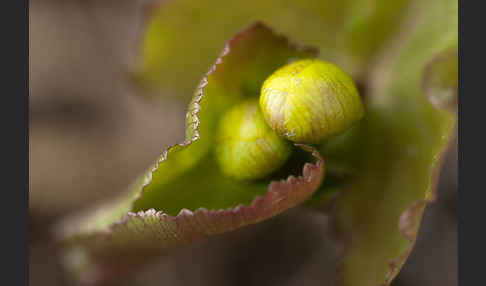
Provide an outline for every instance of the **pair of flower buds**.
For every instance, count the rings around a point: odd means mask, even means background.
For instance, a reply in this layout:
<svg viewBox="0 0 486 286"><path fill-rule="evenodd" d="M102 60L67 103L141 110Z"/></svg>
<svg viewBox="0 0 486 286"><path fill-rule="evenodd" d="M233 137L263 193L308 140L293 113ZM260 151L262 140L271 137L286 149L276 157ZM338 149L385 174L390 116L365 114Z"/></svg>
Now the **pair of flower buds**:
<svg viewBox="0 0 486 286"><path fill-rule="evenodd" d="M351 78L343 71L335 65L316 59L304 59L289 64L279 69L266 79L262 87L259 102L255 99L248 100L235 106L224 114L220 120L218 134L218 142L216 148L216 156L222 171L228 176L241 180L250 180L263 178L280 168L290 156L292 147L289 141L297 143L319 144L332 136L343 132L364 116L364 108L357 90Z"/></svg>

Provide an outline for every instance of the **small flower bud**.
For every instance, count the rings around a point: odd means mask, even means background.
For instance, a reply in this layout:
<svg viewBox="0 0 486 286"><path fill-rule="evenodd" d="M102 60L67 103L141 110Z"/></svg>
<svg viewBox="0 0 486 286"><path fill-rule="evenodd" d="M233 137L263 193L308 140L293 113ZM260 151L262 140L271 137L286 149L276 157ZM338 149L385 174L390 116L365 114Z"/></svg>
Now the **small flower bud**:
<svg viewBox="0 0 486 286"><path fill-rule="evenodd" d="M283 165L288 158L291 152L290 144L276 134L266 123L261 113L257 99L244 102L234 107L225 113L220 120L218 135L218 142L216 148L216 156L223 173L236 179L245 180L258 179L268 175Z"/></svg>
<svg viewBox="0 0 486 286"><path fill-rule="evenodd" d="M266 122L277 134L295 142L317 144L330 137L347 129L364 116L364 109L361 99L352 79L343 71L335 65L316 59L307 59L294 62L279 69L266 79L261 89L260 104Z"/></svg>

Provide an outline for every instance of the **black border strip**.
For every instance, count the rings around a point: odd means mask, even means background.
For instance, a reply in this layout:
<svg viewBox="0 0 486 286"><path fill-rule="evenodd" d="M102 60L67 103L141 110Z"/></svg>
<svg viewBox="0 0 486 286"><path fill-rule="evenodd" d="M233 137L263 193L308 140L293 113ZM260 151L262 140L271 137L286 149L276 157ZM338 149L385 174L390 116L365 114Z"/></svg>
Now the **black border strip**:
<svg viewBox="0 0 486 286"><path fill-rule="evenodd" d="M29 227L28 201L29 197L29 140L28 135L29 111L29 1L25 0L3 1L0 20L0 30L3 37L0 45L2 49L0 66L3 71L1 79L1 97L3 110L0 114L0 121L2 125L2 166L2 209L3 217L0 230L2 241L1 247L2 257L2 276L0 284L5 285L29 285L28 245Z"/></svg>

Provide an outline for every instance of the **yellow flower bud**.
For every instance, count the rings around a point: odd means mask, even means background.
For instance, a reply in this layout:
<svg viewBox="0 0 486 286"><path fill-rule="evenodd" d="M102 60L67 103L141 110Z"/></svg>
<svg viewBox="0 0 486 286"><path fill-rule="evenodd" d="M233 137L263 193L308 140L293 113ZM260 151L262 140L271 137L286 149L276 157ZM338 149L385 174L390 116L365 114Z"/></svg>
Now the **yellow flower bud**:
<svg viewBox="0 0 486 286"><path fill-rule="evenodd" d="M316 59L304 59L287 65L279 69L266 79L261 89L260 104L266 122L277 134L295 142L317 144L329 137L344 131L364 116L364 109L361 99L352 79L343 71L335 65Z"/></svg>
<svg viewBox="0 0 486 286"><path fill-rule="evenodd" d="M245 180L257 179L265 177L283 165L288 158L291 152L290 144L281 138L266 124L259 107L258 100L254 99L239 104L225 113L220 120L218 134L218 140L216 148L216 157L223 173L236 179Z"/></svg>

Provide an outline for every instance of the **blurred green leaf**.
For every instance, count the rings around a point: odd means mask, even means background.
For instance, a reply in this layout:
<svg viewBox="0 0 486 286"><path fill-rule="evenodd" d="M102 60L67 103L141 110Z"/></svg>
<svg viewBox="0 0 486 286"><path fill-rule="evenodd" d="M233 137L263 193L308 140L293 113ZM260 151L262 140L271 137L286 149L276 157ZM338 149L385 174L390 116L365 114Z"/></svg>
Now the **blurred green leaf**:
<svg viewBox="0 0 486 286"><path fill-rule="evenodd" d="M223 44L236 30L256 20L261 20L301 43L316 45L320 49L322 58L337 65L350 74L361 77L365 74L374 56L379 53L383 45L401 23L404 9L411 0L398 0L394 1L382 0L344 0L340 1L328 0L279 1L273 0L260 1L256 0L238 0L234 1L212 0L201 2L189 0L167 1L154 8L143 45L142 56L143 60L139 77L145 84L178 96L188 96L196 86L202 74L217 56L217 52ZM184 73L184 77L178 76Z"/></svg>
<svg viewBox="0 0 486 286"><path fill-rule="evenodd" d="M340 276L341 285L354 285L367 286L388 285L405 261L415 240L424 208L435 196L434 191L442 156L450 141L455 127L456 115L451 109L438 109L429 102L422 89L424 67L444 51L457 48L457 1L437 1L417 1L409 11L409 19L398 33L396 38L390 45L369 77L369 92L366 96L367 116L360 126L359 148L351 147L352 160L342 156L341 161L351 163L356 168L353 173L352 183L342 190L331 213L335 218L347 245L346 255ZM429 68L427 78L440 78L439 82L446 82L450 92L456 93L457 57L451 56L439 69ZM332 156L334 150L324 146L321 150L325 159Z"/></svg>
<svg viewBox="0 0 486 286"><path fill-rule="evenodd" d="M425 67L423 72L422 87L425 94L431 103L440 108L450 108L454 109L457 104L458 72L458 50L456 45L443 51L432 58Z"/></svg>

